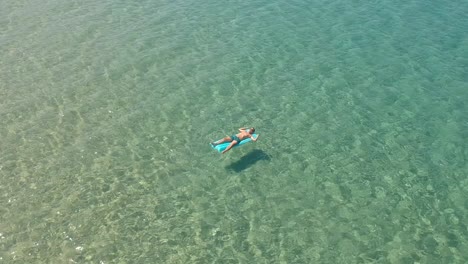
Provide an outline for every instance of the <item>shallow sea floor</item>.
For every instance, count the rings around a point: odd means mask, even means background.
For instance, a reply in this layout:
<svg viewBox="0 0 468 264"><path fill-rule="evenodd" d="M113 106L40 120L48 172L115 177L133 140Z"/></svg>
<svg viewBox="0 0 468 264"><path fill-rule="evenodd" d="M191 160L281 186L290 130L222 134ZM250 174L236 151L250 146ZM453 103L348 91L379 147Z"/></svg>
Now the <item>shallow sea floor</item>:
<svg viewBox="0 0 468 264"><path fill-rule="evenodd" d="M461 263L468 263L468 118L468 67L468 2L388 1L261 1L118 1L3 0L0 6L0 263ZM212 150L208 143L246 126L256 126L260 139L222 155Z"/></svg>

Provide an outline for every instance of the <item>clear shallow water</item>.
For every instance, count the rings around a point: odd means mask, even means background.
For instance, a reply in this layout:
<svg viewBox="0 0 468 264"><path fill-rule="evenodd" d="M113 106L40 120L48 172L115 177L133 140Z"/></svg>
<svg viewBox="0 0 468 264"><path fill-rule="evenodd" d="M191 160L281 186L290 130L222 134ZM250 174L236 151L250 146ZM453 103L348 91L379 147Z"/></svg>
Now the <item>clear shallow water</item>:
<svg viewBox="0 0 468 264"><path fill-rule="evenodd" d="M423 1L332 1L230 1L142 1L135 3L105 0L64 3L60 1L3 1L0 5L0 152L0 258L5 263L396 263L464 263L468 260L467 198L467 93L468 41L466 36L468 4L462 1L427 3ZM221 156L210 149L208 142L235 131L238 127L251 125L257 127L262 139Z"/></svg>

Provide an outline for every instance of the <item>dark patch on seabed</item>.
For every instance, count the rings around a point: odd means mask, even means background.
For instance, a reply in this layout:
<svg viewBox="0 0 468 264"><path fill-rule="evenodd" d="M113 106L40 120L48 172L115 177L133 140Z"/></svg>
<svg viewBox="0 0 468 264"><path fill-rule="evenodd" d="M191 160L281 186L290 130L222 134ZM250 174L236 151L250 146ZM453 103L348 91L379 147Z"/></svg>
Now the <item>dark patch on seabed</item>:
<svg viewBox="0 0 468 264"><path fill-rule="evenodd" d="M255 149L250 152L242 157L237 161L230 164L230 165L226 166L226 169L231 171L240 172L250 167L259 161L263 160L268 161L272 160L271 159L271 158L267 153L262 150L258 149Z"/></svg>

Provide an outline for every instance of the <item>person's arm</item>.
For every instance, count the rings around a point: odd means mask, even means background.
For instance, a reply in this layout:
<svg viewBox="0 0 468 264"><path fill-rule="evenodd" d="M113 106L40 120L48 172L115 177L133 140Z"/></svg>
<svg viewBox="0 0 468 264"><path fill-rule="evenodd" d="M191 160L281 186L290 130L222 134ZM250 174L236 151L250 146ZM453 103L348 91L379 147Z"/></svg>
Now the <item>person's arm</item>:
<svg viewBox="0 0 468 264"><path fill-rule="evenodd" d="M256 137L255 137L252 135L250 135L250 137L252 140L252 141L256 142L259 136L258 133Z"/></svg>
<svg viewBox="0 0 468 264"><path fill-rule="evenodd" d="M241 132L249 129L250 128L243 127L245 128L240 128L239 131Z"/></svg>

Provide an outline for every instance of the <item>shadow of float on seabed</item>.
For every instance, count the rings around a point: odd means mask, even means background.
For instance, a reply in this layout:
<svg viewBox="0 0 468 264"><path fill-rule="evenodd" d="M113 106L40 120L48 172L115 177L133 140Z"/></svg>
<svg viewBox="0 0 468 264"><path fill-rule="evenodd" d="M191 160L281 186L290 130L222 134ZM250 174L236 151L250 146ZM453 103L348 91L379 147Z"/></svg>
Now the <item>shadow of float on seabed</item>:
<svg viewBox="0 0 468 264"><path fill-rule="evenodd" d="M263 160L270 161L271 159L269 155L263 151L258 149L255 149L245 155L239 160L227 166L226 167L227 170L235 171L236 172L240 172L248 168L253 165L257 162Z"/></svg>

